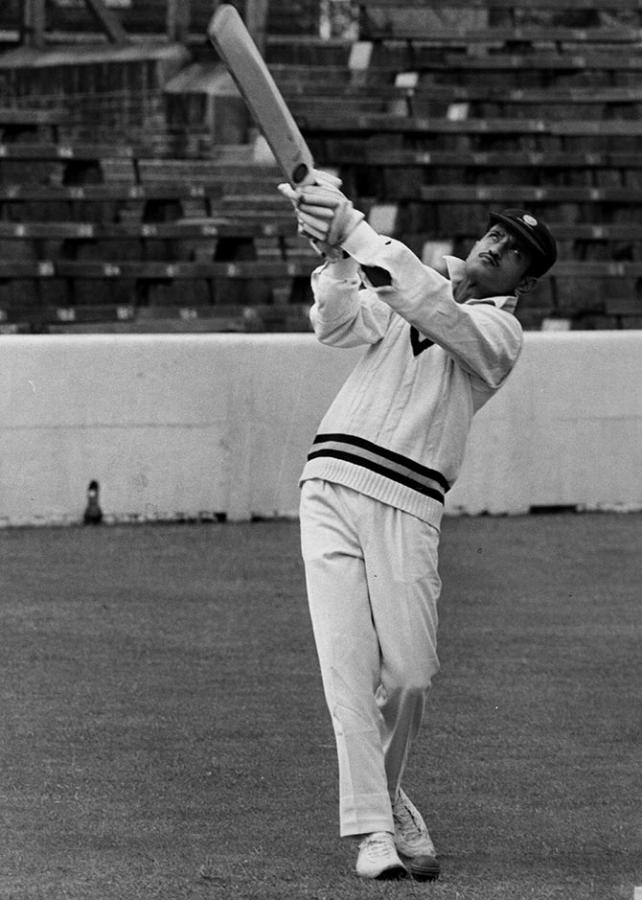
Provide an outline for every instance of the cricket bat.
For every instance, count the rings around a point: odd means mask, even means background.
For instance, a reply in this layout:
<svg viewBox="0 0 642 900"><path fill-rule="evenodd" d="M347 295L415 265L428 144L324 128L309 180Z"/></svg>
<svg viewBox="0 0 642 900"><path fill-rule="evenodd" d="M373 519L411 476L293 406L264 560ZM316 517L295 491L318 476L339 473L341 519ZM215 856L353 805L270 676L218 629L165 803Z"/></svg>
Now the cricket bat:
<svg viewBox="0 0 642 900"><path fill-rule="evenodd" d="M315 183L312 173L314 162L311 153L267 66L236 8L229 4L222 4L215 10L208 27L208 36L234 80L245 102L266 140L284 176L292 187Z"/></svg>

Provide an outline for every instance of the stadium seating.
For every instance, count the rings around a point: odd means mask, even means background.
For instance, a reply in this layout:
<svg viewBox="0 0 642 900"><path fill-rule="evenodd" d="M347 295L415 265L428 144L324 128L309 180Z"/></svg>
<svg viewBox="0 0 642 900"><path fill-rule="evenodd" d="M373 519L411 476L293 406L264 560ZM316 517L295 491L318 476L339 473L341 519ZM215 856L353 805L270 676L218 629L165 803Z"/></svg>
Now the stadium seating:
<svg viewBox="0 0 642 900"><path fill-rule="evenodd" d="M642 239L636 209L642 198L641 126L642 88L641 15L640 0L605 0L597 11L585 0L454 0L446 7L436 0L368 0L357 4L359 36L319 37L315 3L297 0L298 18L288 14L286 0L273 0L265 51L272 71L311 146L318 165L338 171L351 197L377 227L407 242L427 263L446 250L464 256L492 208L525 205L550 222L559 239L560 261L518 313L525 327L642 328ZM309 274L318 257L296 234L289 207L274 190L280 173L262 151L251 121L215 87L217 127L207 117L214 101L193 84L208 83L212 50L199 46L193 32L188 47L94 49L82 57L74 77L72 65L53 52L44 76L1 65L11 102L0 114L0 331L53 330L307 330ZM126 28L145 30L140 4L122 17ZM192 29L201 30L210 5L194 3ZM69 11L70 30L83 27L77 12ZM227 107L231 116L227 134L219 122ZM41 91L45 77L50 77L50 103ZM30 78L38 90L26 103Z"/></svg>
<svg viewBox="0 0 642 900"><path fill-rule="evenodd" d="M290 303L294 280L307 284L312 250L302 254L290 210L273 188L279 179L277 169L247 162L248 147L218 149L218 158L198 159L149 157L142 147L85 143L57 144L42 142L0 144L0 211L2 330L131 330L296 330L307 329L307 304ZM259 215L255 208L261 193L266 194Z"/></svg>
<svg viewBox="0 0 642 900"><path fill-rule="evenodd" d="M322 43L293 42L283 35L270 35L268 45L273 71L308 139L319 164L339 169L348 190L359 205L428 261L436 247L464 254L485 222L489 208L523 205L548 220L560 239L560 261L518 313L527 327L642 327L640 263L642 259L637 207L642 197L642 169L639 156L642 59L640 48L640 6L637 0L609 0L597 11L583 0L558 5L548 0L457 1L446 8L433 0L369 0L360 5L360 40L345 47L328 46L324 65Z"/></svg>

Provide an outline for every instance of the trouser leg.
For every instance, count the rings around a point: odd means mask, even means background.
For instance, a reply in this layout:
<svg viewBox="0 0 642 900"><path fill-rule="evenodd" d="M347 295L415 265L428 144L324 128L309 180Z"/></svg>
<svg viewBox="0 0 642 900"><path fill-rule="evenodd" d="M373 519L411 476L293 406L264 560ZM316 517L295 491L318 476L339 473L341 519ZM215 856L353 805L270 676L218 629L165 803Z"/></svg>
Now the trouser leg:
<svg viewBox="0 0 642 900"><path fill-rule="evenodd" d="M439 666L437 654L437 605L441 588L441 581L438 572L438 531L426 523L399 510L383 506L382 513L370 525L363 539L368 573L368 586L373 618L381 647L381 671L377 699L383 722L383 744L388 789L391 799L395 796L403 775L411 746L419 731L424 711L427 692Z"/></svg>
<svg viewBox="0 0 642 900"><path fill-rule="evenodd" d="M393 829L381 732L381 717L375 697L380 675L380 651L371 615L363 554L349 510L340 500L340 493L325 482L306 483L303 487L301 509L301 533L309 606L326 699L332 720L338 755L340 799L340 830L342 835L359 834Z"/></svg>
<svg viewBox="0 0 642 900"><path fill-rule="evenodd" d="M392 829L391 800L400 782L412 742L420 726L427 689L438 666L436 651L437 607L440 585L437 569L438 532L430 526L409 515L351 491L323 482L310 482L303 485L301 512L301 532L310 610L326 697L332 718L338 749L341 805L341 833L345 835Z"/></svg>

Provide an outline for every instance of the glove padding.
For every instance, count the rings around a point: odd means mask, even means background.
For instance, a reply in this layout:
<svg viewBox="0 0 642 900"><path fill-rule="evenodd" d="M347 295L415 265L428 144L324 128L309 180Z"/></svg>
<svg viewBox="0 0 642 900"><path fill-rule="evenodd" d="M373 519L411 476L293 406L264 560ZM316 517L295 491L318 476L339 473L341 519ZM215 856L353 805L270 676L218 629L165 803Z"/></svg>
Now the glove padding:
<svg viewBox="0 0 642 900"><path fill-rule="evenodd" d="M308 238L308 240L313 249L318 255L331 260L335 260L342 257L342 251L338 248L333 248L304 234L303 228L297 217L298 229L299 234ZM291 202L295 212L298 212L297 205L299 198L299 193L287 183L280 183L277 188L282 195ZM316 180L320 182L323 181L336 186L340 186L341 180L327 173L323 173L317 170L312 170Z"/></svg>
<svg viewBox="0 0 642 900"><path fill-rule="evenodd" d="M364 214L356 210L351 202L335 185L304 185L299 191L299 198L297 202L297 219L305 234L331 246L340 246L354 229L364 218Z"/></svg>
<svg viewBox="0 0 642 900"><path fill-rule="evenodd" d="M278 189L282 195L291 201L296 211L299 233L308 238L315 251L331 259L341 259L344 255L340 248L340 244L364 217L362 213L355 210L351 202L339 189L342 183L336 176L317 170L312 171L316 183L294 189L288 184L279 184Z"/></svg>

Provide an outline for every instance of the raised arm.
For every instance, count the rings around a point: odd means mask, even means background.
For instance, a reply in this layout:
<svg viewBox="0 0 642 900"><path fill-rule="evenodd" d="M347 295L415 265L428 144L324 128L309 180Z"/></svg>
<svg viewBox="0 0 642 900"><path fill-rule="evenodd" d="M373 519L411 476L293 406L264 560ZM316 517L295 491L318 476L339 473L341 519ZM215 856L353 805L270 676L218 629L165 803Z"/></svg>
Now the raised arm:
<svg viewBox="0 0 642 900"><path fill-rule="evenodd" d="M334 184L321 187L316 185L303 187L297 191L296 206L300 232L333 248L341 247L358 269L349 270L349 260L334 262L335 267L344 266L346 271L357 271L366 285L369 304L373 304L375 299L403 317L423 335L446 349L465 369L491 387L499 386L511 370L520 352L523 338L521 326L512 315L498 308L494 301L462 304L455 302L451 280L427 266L407 247L399 241L380 235L371 228L345 195ZM357 296L353 300L352 315L356 314ZM335 324L346 324L338 317Z"/></svg>

